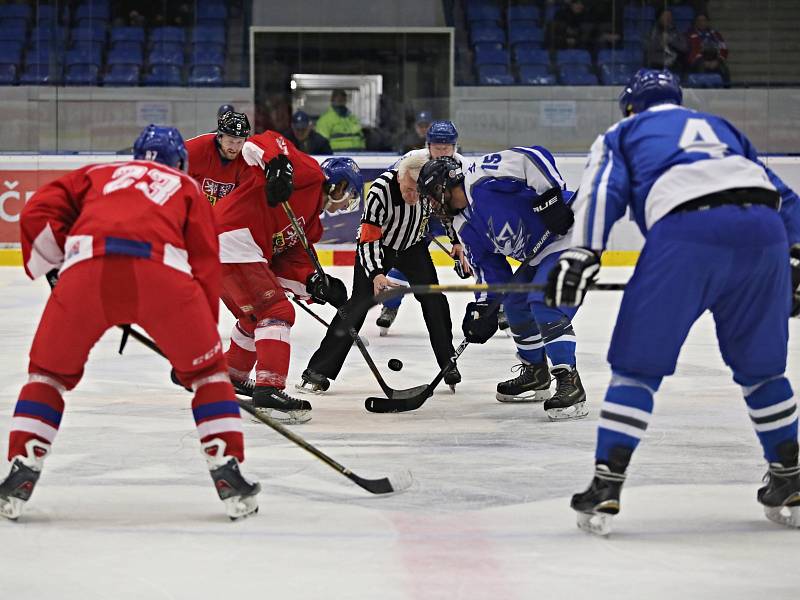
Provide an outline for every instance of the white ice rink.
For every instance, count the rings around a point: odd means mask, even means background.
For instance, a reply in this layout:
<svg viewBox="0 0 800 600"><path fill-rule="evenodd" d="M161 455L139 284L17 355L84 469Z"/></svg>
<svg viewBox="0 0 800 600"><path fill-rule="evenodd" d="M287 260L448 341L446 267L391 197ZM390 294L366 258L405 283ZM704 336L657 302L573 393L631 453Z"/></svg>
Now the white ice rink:
<svg viewBox="0 0 800 600"><path fill-rule="evenodd" d="M263 483L258 516L235 524L226 519L200 454L187 393L169 383L167 363L131 339L123 357L116 354L120 331L109 331L92 353L81 385L66 396L67 409L59 435L35 493L19 523L0 521L0 600L322 599L327 600L589 599L796 598L800 584L800 533L768 523L754 497L765 468L741 395L719 357L709 317L696 324L681 355L676 376L667 380L657 396L655 416L631 466L614 532L608 539L593 538L576 529L568 498L591 479L597 415L609 376L605 355L621 292L594 292L577 316L578 364L591 407L588 419L551 424L539 404L505 405L494 400L495 382L510 377L515 358L512 340L500 334L484 346L468 347L459 363L464 379L455 395L442 389L417 412L384 415L365 412L363 400L380 391L358 352L352 351L343 373L325 397L312 397L313 421L294 430L363 477L379 477L408 467L416 480L410 491L388 497L373 497L263 425L246 421L247 475ZM6 476L6 437L17 392L26 379L27 351L48 290L44 281L29 282L19 268L0 269L0 476ZM407 297L389 337L379 339L373 311L364 329L373 356L392 387L408 387L429 382L436 370L417 302ZM290 379L292 387L322 336L323 328L300 311L292 333L293 351ZM800 320L793 320L788 373L795 387L800 386ZM456 344L467 295L450 296ZM385 362L395 356L406 364L400 373L389 372ZM226 339L232 319L225 313L220 330ZM336 268L330 271L349 281L352 269ZM456 280L450 269L440 269L443 281ZM332 310L316 307L329 319Z"/></svg>

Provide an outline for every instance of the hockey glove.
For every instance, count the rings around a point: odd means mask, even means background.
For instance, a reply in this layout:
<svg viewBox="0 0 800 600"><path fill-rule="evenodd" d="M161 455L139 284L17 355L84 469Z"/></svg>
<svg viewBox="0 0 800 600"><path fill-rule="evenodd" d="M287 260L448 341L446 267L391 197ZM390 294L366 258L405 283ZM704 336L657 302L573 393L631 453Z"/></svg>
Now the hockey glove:
<svg viewBox="0 0 800 600"><path fill-rule="evenodd" d="M557 235L563 235L567 233L574 222L574 214L568 205L563 201L561 188L554 187L540 194L535 200L533 204L533 210L540 218L548 230Z"/></svg>
<svg viewBox="0 0 800 600"><path fill-rule="evenodd" d="M306 290L313 300L321 304L329 303L336 308L339 308L347 302L347 291L343 282L339 279L326 274L324 277L316 272L309 276L306 282Z"/></svg>
<svg viewBox="0 0 800 600"><path fill-rule="evenodd" d="M790 249L791 280L792 290L792 301L791 316L793 317L800 316L800 244L794 244Z"/></svg>
<svg viewBox="0 0 800 600"><path fill-rule="evenodd" d="M280 154L268 162L265 169L265 174L267 182L265 187L266 195L266 200L269 206L276 207L282 202L288 201L293 191L293 168L286 155Z"/></svg>
<svg viewBox="0 0 800 600"><path fill-rule="evenodd" d="M471 277L471 273L465 273L462 263L459 259L456 259L454 266L454 270L458 276L462 279L467 279Z"/></svg>
<svg viewBox="0 0 800 600"><path fill-rule="evenodd" d="M496 332L498 328L498 321L497 310L492 310L490 315L488 302L471 302L467 305L464 318L462 324L462 330L468 342L482 344L489 340Z"/></svg>
<svg viewBox="0 0 800 600"><path fill-rule="evenodd" d="M58 281L59 277L59 269L52 269L46 273L45 277L51 289L52 290L56 285Z"/></svg>
<svg viewBox="0 0 800 600"><path fill-rule="evenodd" d="M547 305L553 307L559 306L578 307L582 302L587 290L596 279L600 266L600 255L591 249L578 247L566 250L561 255L558 262L549 273L545 294L545 301Z"/></svg>

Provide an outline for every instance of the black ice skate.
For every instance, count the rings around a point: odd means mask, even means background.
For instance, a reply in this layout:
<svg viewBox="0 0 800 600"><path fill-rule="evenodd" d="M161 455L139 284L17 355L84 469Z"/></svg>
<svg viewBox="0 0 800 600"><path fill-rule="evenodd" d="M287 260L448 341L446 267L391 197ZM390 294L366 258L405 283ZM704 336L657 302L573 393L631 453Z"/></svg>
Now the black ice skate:
<svg viewBox="0 0 800 600"><path fill-rule="evenodd" d="M521 371L518 376L497 384L496 399L501 402L540 402L548 399L551 395L549 390L551 381L547 362L532 364L522 363L511 368L512 371Z"/></svg>
<svg viewBox="0 0 800 600"><path fill-rule="evenodd" d="M25 504L30 498L41 473L44 460L50 449L50 445L31 438L26 444L26 456L19 455L13 458L10 473L0 485L0 515L11 520L16 520L21 514Z"/></svg>
<svg viewBox="0 0 800 600"><path fill-rule="evenodd" d="M321 394L329 389L330 385L330 381L327 377L308 368L304 370L301 376L301 382L295 385L295 388L298 392L305 393Z"/></svg>
<svg viewBox="0 0 800 600"><path fill-rule="evenodd" d="M380 336L386 336L397 315L399 308L391 308L383 305L380 315L376 321L376 325L380 328Z"/></svg>
<svg viewBox="0 0 800 600"><path fill-rule="evenodd" d="M791 440L782 443L778 450L781 462L769 464L768 471L765 475L766 485L759 489L757 493L757 500L763 505L766 517L773 522L789 527L800 528L800 466L798 466L798 442Z"/></svg>
<svg viewBox="0 0 800 600"><path fill-rule="evenodd" d="M291 397L282 390L271 386L262 386L256 385L253 397L253 406L261 413L282 423L297 424L308 422L311 418L312 405L308 402Z"/></svg>
<svg viewBox="0 0 800 600"><path fill-rule="evenodd" d="M225 442L217 437L201 446L208 465L212 480L219 497L225 505L227 515L232 521L258 512L258 506L256 496L261 490L259 482L252 483L246 480L240 471L238 461L234 456L224 456Z"/></svg>
<svg viewBox="0 0 800 600"><path fill-rule="evenodd" d="M443 379L444 379L445 384L449 386L452 392L455 393L455 386L462 381L462 377L457 367L458 366L453 365L445 374Z"/></svg>
<svg viewBox="0 0 800 600"><path fill-rule="evenodd" d="M609 534L611 530L611 519L620 511L620 496L622 487L626 477L625 472L632 453L632 449L620 446L616 446L611 450L609 463L597 462L595 470L595 474L588 489L581 493L573 495L570 506L577 512L577 524L579 528L587 532L604 536Z"/></svg>
<svg viewBox="0 0 800 600"><path fill-rule="evenodd" d="M231 382L233 386L234 390L237 395L244 396L252 398L255 388L255 382L252 378L242 379L235 379L231 376Z"/></svg>
<svg viewBox="0 0 800 600"><path fill-rule="evenodd" d="M555 365L551 370L557 385L554 395L544 403L544 409L551 421L561 420L578 419L587 416L588 411L585 407L586 395L576 368L565 365Z"/></svg>

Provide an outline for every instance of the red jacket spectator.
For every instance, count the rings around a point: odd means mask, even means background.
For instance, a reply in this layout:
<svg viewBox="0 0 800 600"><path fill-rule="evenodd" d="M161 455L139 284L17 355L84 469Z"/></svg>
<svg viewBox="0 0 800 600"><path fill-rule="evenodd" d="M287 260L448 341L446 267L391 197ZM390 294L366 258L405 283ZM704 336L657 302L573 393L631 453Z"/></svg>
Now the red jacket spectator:
<svg viewBox="0 0 800 600"><path fill-rule="evenodd" d="M688 33L689 49L688 60L689 66L693 65L700 60L703 56L704 49L708 50L713 47L716 47L722 60L727 61L728 55L728 48L721 34L710 27L708 16L703 13L699 13L695 18L694 24Z"/></svg>

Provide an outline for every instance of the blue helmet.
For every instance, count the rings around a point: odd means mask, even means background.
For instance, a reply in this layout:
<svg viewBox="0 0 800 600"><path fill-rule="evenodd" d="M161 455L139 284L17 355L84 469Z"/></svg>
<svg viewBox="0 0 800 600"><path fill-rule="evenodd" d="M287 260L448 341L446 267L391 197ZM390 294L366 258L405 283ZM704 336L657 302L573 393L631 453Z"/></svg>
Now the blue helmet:
<svg viewBox="0 0 800 600"><path fill-rule="evenodd" d="M632 113L639 113L654 105L667 103L682 104L682 91L677 77L668 70L639 69L630 80L622 92L619 99L619 105L623 115L627 117Z"/></svg>
<svg viewBox="0 0 800 600"><path fill-rule="evenodd" d="M458 132L454 124L450 120L446 121L434 121L430 126L426 135L426 140L429 144L433 143L442 144L456 144L458 139Z"/></svg>
<svg viewBox="0 0 800 600"><path fill-rule="evenodd" d="M171 167L180 169L185 171L188 167L188 156L181 133L175 128L155 125L151 124L146 127L135 142L133 148L134 159L141 160L151 160Z"/></svg>
<svg viewBox="0 0 800 600"><path fill-rule="evenodd" d="M332 187L343 181L347 182L343 198L336 202L348 201L347 206L343 210L351 210L355 207L357 207L362 195L364 184L363 176L357 164L351 158L343 157L332 157L325 160L321 165L327 184Z"/></svg>

